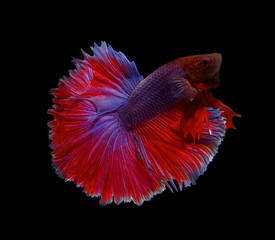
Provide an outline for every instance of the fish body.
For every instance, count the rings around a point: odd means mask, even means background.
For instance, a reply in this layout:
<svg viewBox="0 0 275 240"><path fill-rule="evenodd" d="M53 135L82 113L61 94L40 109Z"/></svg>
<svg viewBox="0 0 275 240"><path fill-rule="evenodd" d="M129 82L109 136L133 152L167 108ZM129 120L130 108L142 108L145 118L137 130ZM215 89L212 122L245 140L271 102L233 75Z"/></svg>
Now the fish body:
<svg viewBox="0 0 275 240"><path fill-rule="evenodd" d="M84 52L84 60L74 59L76 69L69 72L70 77L61 79L58 88L52 90L55 106L49 113L55 117L50 123L53 154L53 165L59 175L67 180L74 181L79 186L83 187L88 196L101 197L100 204L128 202L132 201L139 205L161 192L167 187L171 190L178 189L173 181L177 181L181 190L183 185L188 186L195 183L197 178L206 170L207 166L214 156L228 128L234 128L232 117L239 116L211 94L208 89L217 87L219 83L219 71L221 63L221 55L216 53L179 58L162 66L144 78L140 75L134 62L130 62L123 53L114 51L111 46L102 41L101 46L94 45L94 57Z"/></svg>
<svg viewBox="0 0 275 240"><path fill-rule="evenodd" d="M185 88L191 87L187 82L185 87L182 80L185 74L182 68L177 64L170 63L161 67L140 82L131 94L128 101L120 108L118 109L118 113L119 117L123 124L128 130L134 127L153 116L155 116L164 111L170 106L176 102L188 100L188 98L192 98L195 93L191 92L187 92Z"/></svg>

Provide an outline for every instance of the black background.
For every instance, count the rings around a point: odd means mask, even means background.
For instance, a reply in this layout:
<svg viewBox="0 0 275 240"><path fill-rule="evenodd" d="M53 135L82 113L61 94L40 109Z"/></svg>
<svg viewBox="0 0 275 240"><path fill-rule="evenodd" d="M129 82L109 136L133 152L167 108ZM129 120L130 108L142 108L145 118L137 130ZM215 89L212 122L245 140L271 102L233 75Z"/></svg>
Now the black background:
<svg viewBox="0 0 275 240"><path fill-rule="evenodd" d="M179 5L170 5L154 6L144 8L135 4L125 7L107 6L100 2L99 6L73 5L68 8L48 6L37 6L28 19L20 27L22 31L17 33L18 43L24 41L24 54L22 60L27 62L23 76L28 78L25 84L30 93L26 93L30 99L27 111L35 117L27 120L29 124L25 136L29 137L28 150L29 161L23 166L28 168L21 179L22 193L18 195L21 200L19 207L33 214L33 219L58 219L59 223L85 221L89 224L98 224L115 223L119 217L121 224L126 224L141 216L140 225L147 227L155 221L162 222L160 229L165 230L166 222L171 222L175 228L187 230L183 226L187 224L209 228L212 224L230 228L234 233L244 228L243 223L261 209L254 200L259 194L259 184L252 156L256 157L251 131L253 124L251 120L253 116L251 102L256 103L251 88L253 63L253 56L261 50L251 46L251 40L254 35L261 34L250 8L230 6L218 6L208 9L203 6L199 9L194 6L189 9ZM51 153L47 124L52 118L46 111L52 107L51 88L57 87L59 79L64 75L68 75L68 70L73 68L72 57L83 58L80 49L89 52L89 48L95 42L99 45L101 40L106 41L117 51L122 51L130 61L134 60L141 74L145 77L158 67L176 58L191 55L217 52L222 54L223 59L220 75L220 87L212 91L217 97L243 117L233 120L238 130L229 130L214 159L203 176L199 177L196 185L173 193L167 189L139 207L131 203L117 205L111 204L104 207L99 206L98 199L88 197L71 182L65 182L57 176L51 165ZM231 226L225 226L229 221Z"/></svg>

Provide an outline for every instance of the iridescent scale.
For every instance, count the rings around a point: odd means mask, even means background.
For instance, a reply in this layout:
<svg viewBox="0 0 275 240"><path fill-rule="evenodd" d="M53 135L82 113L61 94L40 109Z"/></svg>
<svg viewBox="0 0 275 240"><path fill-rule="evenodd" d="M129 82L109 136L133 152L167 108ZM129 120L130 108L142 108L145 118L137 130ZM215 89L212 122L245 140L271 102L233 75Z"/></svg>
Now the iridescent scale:
<svg viewBox="0 0 275 240"><path fill-rule="evenodd" d="M168 107L177 102L187 97L182 94L182 86L175 80L179 80L183 78L184 74L182 68L178 65L170 64L166 64L155 71L147 77L140 82L130 96L128 102L123 105L118 111L119 118L123 125L128 129L134 128L141 123L149 119L153 116L156 116L164 111L168 109Z"/></svg>

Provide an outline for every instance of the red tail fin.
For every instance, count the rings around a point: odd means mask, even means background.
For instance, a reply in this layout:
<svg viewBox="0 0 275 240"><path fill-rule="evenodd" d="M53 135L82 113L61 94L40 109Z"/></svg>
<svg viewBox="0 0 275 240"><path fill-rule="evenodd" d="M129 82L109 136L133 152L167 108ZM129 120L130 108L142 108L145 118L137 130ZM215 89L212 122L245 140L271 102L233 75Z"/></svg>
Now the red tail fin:
<svg viewBox="0 0 275 240"><path fill-rule="evenodd" d="M128 202L133 200L136 204L140 204L145 200L151 198L153 194L163 191L164 185L154 173L147 169L139 159L137 149L137 139L132 132L127 131L120 125L115 111L127 101L128 96L142 78L139 74L134 63L129 61L121 52L116 52L109 46L103 43L100 47L96 45L94 49L95 56L85 55L85 60L74 60L78 70L70 71L70 78L62 79L57 89L52 90L55 96L54 101L56 105L48 112L55 117L50 123L53 154L53 165L59 175L69 181L74 181L78 186L82 186L87 195L94 196L101 196L100 204L106 204L114 201L118 204L122 201Z"/></svg>

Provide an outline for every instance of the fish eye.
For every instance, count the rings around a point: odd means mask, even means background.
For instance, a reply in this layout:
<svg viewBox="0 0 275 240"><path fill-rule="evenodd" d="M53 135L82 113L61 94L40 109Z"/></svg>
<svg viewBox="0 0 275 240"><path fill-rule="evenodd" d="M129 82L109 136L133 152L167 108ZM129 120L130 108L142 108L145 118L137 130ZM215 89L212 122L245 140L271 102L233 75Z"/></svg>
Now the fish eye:
<svg viewBox="0 0 275 240"><path fill-rule="evenodd" d="M207 59L203 59L202 61L201 59L201 64L205 66L206 66L210 63L209 62Z"/></svg>

